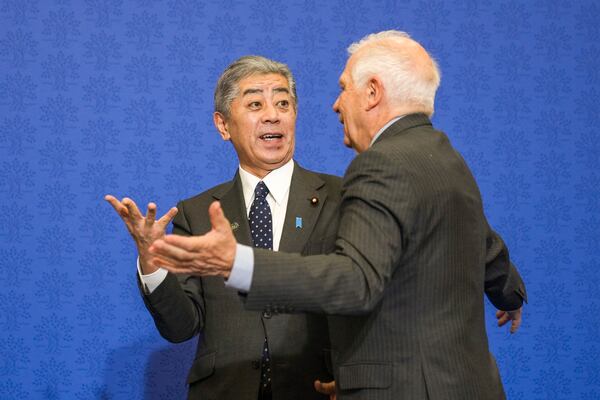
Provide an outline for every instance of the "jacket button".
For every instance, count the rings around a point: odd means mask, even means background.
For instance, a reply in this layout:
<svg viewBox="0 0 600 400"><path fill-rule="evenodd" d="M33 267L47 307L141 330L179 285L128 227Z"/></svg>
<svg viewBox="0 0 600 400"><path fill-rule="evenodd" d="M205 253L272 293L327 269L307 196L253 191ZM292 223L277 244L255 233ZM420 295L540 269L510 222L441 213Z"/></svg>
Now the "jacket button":
<svg viewBox="0 0 600 400"><path fill-rule="evenodd" d="M262 316L264 317L262 318L270 319L272 315L273 314L269 311L263 311Z"/></svg>
<svg viewBox="0 0 600 400"><path fill-rule="evenodd" d="M253 370L254 369L259 369L260 367L260 362L256 360L255 360L251 362Z"/></svg>

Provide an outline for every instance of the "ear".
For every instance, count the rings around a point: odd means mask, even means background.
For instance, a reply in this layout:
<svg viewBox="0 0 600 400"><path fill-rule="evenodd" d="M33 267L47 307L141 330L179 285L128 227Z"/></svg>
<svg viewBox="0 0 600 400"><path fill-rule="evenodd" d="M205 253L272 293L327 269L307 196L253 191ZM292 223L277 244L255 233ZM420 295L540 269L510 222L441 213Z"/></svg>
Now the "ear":
<svg viewBox="0 0 600 400"><path fill-rule="evenodd" d="M223 140L227 141L231 140L231 137L228 130L228 125L225 116L219 112L214 112L213 115L213 121L216 128L219 132Z"/></svg>
<svg viewBox="0 0 600 400"><path fill-rule="evenodd" d="M384 92L384 88L382 82L379 77L374 76L369 79L366 85L367 97L366 112L371 110L381 103L383 99Z"/></svg>

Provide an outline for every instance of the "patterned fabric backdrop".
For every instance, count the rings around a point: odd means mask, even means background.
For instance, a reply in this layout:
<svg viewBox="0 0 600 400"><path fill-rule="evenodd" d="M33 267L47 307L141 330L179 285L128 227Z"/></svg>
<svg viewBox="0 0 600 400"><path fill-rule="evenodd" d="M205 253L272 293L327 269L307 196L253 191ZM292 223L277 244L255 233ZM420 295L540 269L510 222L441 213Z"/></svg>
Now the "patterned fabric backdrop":
<svg viewBox="0 0 600 400"><path fill-rule="evenodd" d="M0 399L181 399L186 395L185 378L196 340L175 346L160 338L140 299L135 280L135 247L114 211L102 199L105 194L128 195L143 204L154 200L163 212L180 200L232 177L237 163L232 147L221 140L212 124L212 95L218 75L231 61L244 54L261 54L288 63L297 77L299 100L297 160L305 167L342 175L353 154L342 146L342 128L330 108L338 92L337 79L345 64L347 45L370 32L393 28L407 30L439 59L443 75L434 123L448 135L470 164L480 185L490 221L504 237L527 284L530 296L520 333L513 335L494 326L493 309L488 307L488 333L510 399L600 399L600 310L599 289L600 173L600 142L594 132L599 124L600 4L593 0L464 1L424 0L319 1L307 0L246 2L239 0L206 1L184 0L0 0L0 277Z"/></svg>

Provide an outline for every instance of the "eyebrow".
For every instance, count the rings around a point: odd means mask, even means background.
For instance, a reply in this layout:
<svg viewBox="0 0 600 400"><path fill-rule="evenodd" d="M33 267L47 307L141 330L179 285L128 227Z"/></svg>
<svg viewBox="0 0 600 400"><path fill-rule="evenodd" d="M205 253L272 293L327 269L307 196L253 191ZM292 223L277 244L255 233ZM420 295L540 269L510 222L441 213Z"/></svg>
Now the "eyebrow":
<svg viewBox="0 0 600 400"><path fill-rule="evenodd" d="M245 96L249 94L262 93L263 93L263 89L254 88L250 88L245 90L242 94L242 96ZM278 93L290 93L288 88L282 87L278 87L273 89L273 92Z"/></svg>

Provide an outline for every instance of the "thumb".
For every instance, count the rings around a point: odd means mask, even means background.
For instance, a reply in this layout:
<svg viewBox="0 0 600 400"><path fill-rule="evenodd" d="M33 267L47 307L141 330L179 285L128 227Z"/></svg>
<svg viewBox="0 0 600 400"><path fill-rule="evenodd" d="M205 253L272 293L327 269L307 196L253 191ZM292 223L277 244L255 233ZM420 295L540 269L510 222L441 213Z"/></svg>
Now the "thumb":
<svg viewBox="0 0 600 400"><path fill-rule="evenodd" d="M230 224L228 220L225 216L219 202L215 200L210 206L208 211L211 224L212 228L217 231L223 233L231 232L231 228Z"/></svg>

